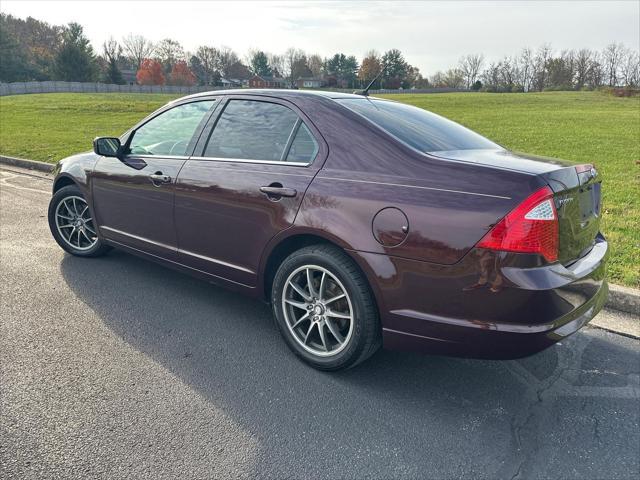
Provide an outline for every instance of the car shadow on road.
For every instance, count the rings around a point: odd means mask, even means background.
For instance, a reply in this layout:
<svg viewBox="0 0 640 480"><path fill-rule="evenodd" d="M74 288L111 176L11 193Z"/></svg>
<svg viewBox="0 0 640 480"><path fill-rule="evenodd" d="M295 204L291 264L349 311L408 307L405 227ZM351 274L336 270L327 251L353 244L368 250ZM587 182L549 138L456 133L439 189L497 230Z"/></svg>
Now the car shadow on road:
<svg viewBox="0 0 640 480"><path fill-rule="evenodd" d="M382 351L365 363L349 371L330 374L316 371L296 359L278 335L268 306L116 250L100 259L63 258L60 270L67 284L99 317L106 326L129 345L152 358L237 421L258 440L260 450L255 473L264 477L385 477L507 477L528 472L543 476L593 478L623 476L638 470L637 450L639 444L637 402L639 397L637 344L628 339L614 342L606 332L580 332L561 344L525 360L501 362L470 360ZM585 462L583 457L593 451L601 453ZM616 453L607 453L612 442L616 445Z"/></svg>

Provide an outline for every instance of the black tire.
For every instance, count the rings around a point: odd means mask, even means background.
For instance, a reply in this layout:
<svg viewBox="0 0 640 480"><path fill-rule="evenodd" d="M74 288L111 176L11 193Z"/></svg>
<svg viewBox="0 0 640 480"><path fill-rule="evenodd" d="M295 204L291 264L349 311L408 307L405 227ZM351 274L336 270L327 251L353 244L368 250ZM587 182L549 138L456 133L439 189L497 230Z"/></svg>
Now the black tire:
<svg viewBox="0 0 640 480"><path fill-rule="evenodd" d="M350 368L369 358L381 345L381 330L377 306L366 278L352 259L342 250L334 246L326 244L319 244L303 248L291 254L282 262L275 276L271 293L271 301L275 322L290 349L302 360L319 370L332 371ZM291 275L296 275L297 271L308 266L319 266L337 279L346 292L350 307L353 327L347 340L337 348L335 354L327 352L325 356L319 356L309 351L302 346L299 339L295 338L284 310L289 306L285 303L283 293ZM322 325L317 325L316 330L323 329ZM301 310L300 315L303 316L304 309L296 306ZM339 337L331 336L335 341ZM309 294L308 287L304 294ZM299 327L306 329L306 325ZM325 333L330 329L326 327Z"/></svg>
<svg viewBox="0 0 640 480"><path fill-rule="evenodd" d="M61 234L56 221L56 212L60 204L66 200L75 198L86 202L80 189L74 185L68 185L55 192L50 201L48 209L48 221L51 232L54 238L61 248L73 255L83 257L95 257L103 255L112 248L106 245L99 237L95 237L95 243L91 244L83 234L82 239L79 244L80 248L75 246L66 238ZM88 223L88 228L84 226L86 233L92 238L94 237L88 229L89 227L97 233L98 229L92 219L95 218L90 208L88 210L90 217L84 216L92 221ZM61 210L65 215L69 214L68 210ZM78 239L81 235L78 232ZM76 201L80 204L80 200Z"/></svg>

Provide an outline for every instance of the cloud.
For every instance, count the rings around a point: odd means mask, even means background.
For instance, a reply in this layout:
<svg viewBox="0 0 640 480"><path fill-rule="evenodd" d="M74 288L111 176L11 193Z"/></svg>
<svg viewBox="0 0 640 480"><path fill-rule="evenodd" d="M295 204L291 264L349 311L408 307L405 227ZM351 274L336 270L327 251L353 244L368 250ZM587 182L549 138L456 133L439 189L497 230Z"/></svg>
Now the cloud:
<svg viewBox="0 0 640 480"><path fill-rule="evenodd" d="M231 46L242 55L250 48L260 48L277 54L292 46L325 56L338 52L361 56L371 48L382 52L390 48L399 48L409 61L426 74L453 66L461 55L473 52L483 52L489 61L517 53L524 46L536 47L548 42L558 49L586 47L600 49L613 40L638 49L640 6L638 1L530 2L521 1L481 2L178 2L156 2L130 1L125 4L109 2L25 2L2 0L2 11L22 17L31 16L57 25L75 21L85 26L87 34L97 49L110 35L119 38L131 32L143 35L155 41L168 37L177 39L191 52L202 44Z"/></svg>

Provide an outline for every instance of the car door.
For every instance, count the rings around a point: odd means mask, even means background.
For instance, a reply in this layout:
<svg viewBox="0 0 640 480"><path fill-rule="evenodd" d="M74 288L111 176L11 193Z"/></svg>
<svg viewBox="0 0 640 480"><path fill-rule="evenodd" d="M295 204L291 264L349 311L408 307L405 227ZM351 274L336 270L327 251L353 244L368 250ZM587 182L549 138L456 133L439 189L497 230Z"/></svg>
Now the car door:
<svg viewBox="0 0 640 480"><path fill-rule="evenodd" d="M175 260L177 255L177 244L173 212L175 181L188 156L192 152L198 137L212 110L215 100L193 101L165 109L132 131L124 146L125 155L120 159L111 157L100 157L91 176L93 206L101 234L107 239L165 258Z"/></svg>
<svg viewBox="0 0 640 480"><path fill-rule="evenodd" d="M294 105L282 100L267 97L233 96L227 98L201 136L193 157L188 160L180 173L176 186L175 213L180 262L209 274L249 286L255 286L261 255L268 241L278 233L292 225L307 187L323 163L328 151L322 137L309 120Z"/></svg>

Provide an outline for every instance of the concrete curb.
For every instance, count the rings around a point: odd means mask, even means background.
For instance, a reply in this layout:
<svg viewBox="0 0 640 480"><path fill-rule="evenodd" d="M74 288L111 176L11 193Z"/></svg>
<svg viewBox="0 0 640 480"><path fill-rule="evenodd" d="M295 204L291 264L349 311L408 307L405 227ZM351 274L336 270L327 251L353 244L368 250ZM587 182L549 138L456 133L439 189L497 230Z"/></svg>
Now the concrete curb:
<svg viewBox="0 0 640 480"><path fill-rule="evenodd" d="M635 289L612 284L609 284L609 295L605 307L634 315L640 317L640 290ZM2 164L49 173L53 171L54 165L49 163L0 155L0 164Z"/></svg>
<svg viewBox="0 0 640 480"><path fill-rule="evenodd" d="M609 293L606 306L612 309L631 314L640 318L640 290L612 284L609 284Z"/></svg>
<svg viewBox="0 0 640 480"><path fill-rule="evenodd" d="M0 155L0 164L9 165L32 170L36 170L48 173L52 172L54 168L54 164L38 161L24 159Z"/></svg>

